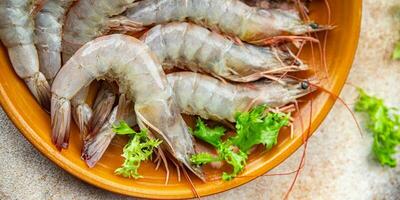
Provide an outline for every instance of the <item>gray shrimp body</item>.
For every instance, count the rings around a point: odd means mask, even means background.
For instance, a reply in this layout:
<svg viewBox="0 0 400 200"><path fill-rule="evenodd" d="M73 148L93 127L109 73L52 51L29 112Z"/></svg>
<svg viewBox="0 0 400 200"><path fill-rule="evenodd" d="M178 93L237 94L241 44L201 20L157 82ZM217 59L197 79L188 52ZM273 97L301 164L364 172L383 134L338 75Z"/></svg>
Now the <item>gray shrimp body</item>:
<svg viewBox="0 0 400 200"><path fill-rule="evenodd" d="M128 19L146 26L157 24L161 24L173 21L183 21L187 20L218 30L231 36L239 37L242 40L250 43L254 43L258 44L260 41L270 37L285 34L289 34L300 35L308 32L317 31L315 27L303 22L297 14L280 9L265 9L249 6L239 0L148 0L144 0L134 3L124 14Z"/></svg>
<svg viewBox="0 0 400 200"><path fill-rule="evenodd" d="M297 101L295 100L313 91L308 87L304 87L301 82L290 80L285 80L286 84L275 82L271 82L259 81L254 83L236 84L225 83L217 79L201 74L189 72L180 72L167 75L168 80L174 91L177 104L183 113L194 115L198 115L205 119L211 119L219 121L225 121L234 122L236 112L245 112L256 105L264 104L270 107L279 107Z"/></svg>
<svg viewBox="0 0 400 200"><path fill-rule="evenodd" d="M44 75L39 70L39 63L38 54L34 42L33 34L34 28L33 14L32 13L37 2L33 0L2 0L0 3L0 39L8 50L9 57L13 67L18 76L23 79L30 90L42 107L48 110L50 103L50 87Z"/></svg>
<svg viewBox="0 0 400 200"><path fill-rule="evenodd" d="M62 29L64 22L65 16L69 8L75 0L51 0L47 1L43 8L37 15L35 19L35 35L36 39L35 41L39 57L40 66L40 70L45 76L47 80L51 83L62 65L61 54Z"/></svg>
<svg viewBox="0 0 400 200"><path fill-rule="evenodd" d="M86 44L76 52L66 64L61 69L57 75L52 86L51 112L52 132L52 140L58 149L64 148L68 147L70 121L71 109L71 98L75 96L78 92L95 80L100 80L104 79L117 82L119 88L119 92L125 94L128 99L135 102L135 106L134 110L137 118L137 121L141 129L149 129L153 136L158 138L163 141L160 147L167 151L175 158L186 166L200 178L204 178L202 170L190 163L190 156L195 153L193 145L193 140L175 102L172 89L168 83L161 65L158 63L157 59L145 44L135 38L125 35L116 34L112 35L100 37Z"/></svg>
<svg viewBox="0 0 400 200"><path fill-rule="evenodd" d="M257 80L265 74L282 73L290 71L306 70L307 66L296 59L291 54L272 47L262 47L246 44L239 45L224 37L207 29L197 25L188 23L171 23L164 25L159 25L151 29L140 39L149 46L161 62L168 66L169 65L188 68L192 71L197 72L205 72L234 81L241 82L247 82Z"/></svg>

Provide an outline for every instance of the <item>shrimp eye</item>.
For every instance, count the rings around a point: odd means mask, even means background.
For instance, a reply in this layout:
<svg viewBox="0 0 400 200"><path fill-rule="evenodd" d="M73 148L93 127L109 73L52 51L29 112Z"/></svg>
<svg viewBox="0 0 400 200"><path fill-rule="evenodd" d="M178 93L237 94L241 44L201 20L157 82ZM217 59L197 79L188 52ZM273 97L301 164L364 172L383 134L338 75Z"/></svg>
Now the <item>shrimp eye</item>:
<svg viewBox="0 0 400 200"><path fill-rule="evenodd" d="M294 65L299 66L301 65L301 62L297 60L295 60L294 63Z"/></svg>
<svg viewBox="0 0 400 200"><path fill-rule="evenodd" d="M302 83L301 81L301 88L304 89L304 90L309 88L309 83L307 81L303 81Z"/></svg>
<svg viewBox="0 0 400 200"><path fill-rule="evenodd" d="M313 29L318 29L319 27L320 26L316 23L310 23L309 26Z"/></svg>

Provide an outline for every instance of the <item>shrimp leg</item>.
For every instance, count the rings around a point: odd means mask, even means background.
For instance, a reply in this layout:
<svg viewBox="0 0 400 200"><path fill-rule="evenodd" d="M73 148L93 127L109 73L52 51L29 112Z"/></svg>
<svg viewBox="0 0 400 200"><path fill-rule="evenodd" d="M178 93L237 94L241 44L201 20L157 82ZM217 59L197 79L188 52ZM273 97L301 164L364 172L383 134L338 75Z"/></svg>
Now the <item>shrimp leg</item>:
<svg viewBox="0 0 400 200"><path fill-rule="evenodd" d="M8 50L9 57L13 67L18 76L24 81L33 95L43 108L49 110L50 100L50 87L44 75L39 70L39 65L38 54L33 41L34 22L33 21L31 11L34 7L34 1L30 0L4 0L0 2L0 38L1 40Z"/></svg>
<svg viewBox="0 0 400 200"><path fill-rule="evenodd" d="M137 121L141 129L149 129L154 137L162 140L161 148L167 151L175 158L187 167L200 178L204 180L204 176L201 168L191 165L190 160L190 156L195 153L193 144L193 140L175 102L172 90L168 83L163 70L155 57L145 44L130 36L116 34L98 38L86 44L72 56L70 60L63 66L53 82L52 89L51 111L52 131L52 140L58 149L69 147L68 146L70 117L71 109L70 99L77 94L79 90L89 85L92 81L104 79L117 82L119 86L120 92L126 94L128 99L135 102L134 110L137 117Z"/></svg>

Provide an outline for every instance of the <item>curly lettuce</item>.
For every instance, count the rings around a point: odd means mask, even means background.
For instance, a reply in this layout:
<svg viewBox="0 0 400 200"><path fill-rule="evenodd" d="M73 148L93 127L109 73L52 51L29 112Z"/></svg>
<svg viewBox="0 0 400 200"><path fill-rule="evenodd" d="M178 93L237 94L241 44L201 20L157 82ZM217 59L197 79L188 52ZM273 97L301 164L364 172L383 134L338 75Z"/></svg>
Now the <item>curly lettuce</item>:
<svg viewBox="0 0 400 200"><path fill-rule="evenodd" d="M400 116L395 108L391 108L384 104L384 102L382 99L369 95L362 89L358 89L359 97L356 103L355 107L355 111L358 112L365 113L368 118L367 123L367 128L371 133L373 137L372 153L377 161L383 166L396 167L397 162L394 156L397 152L397 148L400 144Z"/></svg>
<svg viewBox="0 0 400 200"><path fill-rule="evenodd" d="M236 135L228 138L224 142L221 138L227 129L219 126L212 128L208 127L201 119L197 119L196 127L193 133L195 137L204 141L216 148L217 156L207 153L202 153L196 154L191 157L191 163L198 165L203 165L218 161L224 161L232 167L232 172L223 172L222 179L226 181L231 180L244 170L250 149L252 149L255 145L262 144L268 149L272 148L276 144L280 129L284 126L288 126L289 122L290 114L266 112L268 106L262 105L254 108L249 112L244 112L236 114Z"/></svg>
<svg viewBox="0 0 400 200"><path fill-rule="evenodd" d="M142 161L148 160L151 156L153 152L154 148L158 147L159 144L161 144L161 141L154 139L150 139L148 136L147 130L143 130L138 133L129 127L128 123L122 121L117 125L113 125L113 130L116 134L121 135L130 135L130 139L128 143L124 146L123 151L122 157L125 158L124 162L121 167L115 170L115 173L124 177L137 179L143 177L139 174L138 170L140 166Z"/></svg>

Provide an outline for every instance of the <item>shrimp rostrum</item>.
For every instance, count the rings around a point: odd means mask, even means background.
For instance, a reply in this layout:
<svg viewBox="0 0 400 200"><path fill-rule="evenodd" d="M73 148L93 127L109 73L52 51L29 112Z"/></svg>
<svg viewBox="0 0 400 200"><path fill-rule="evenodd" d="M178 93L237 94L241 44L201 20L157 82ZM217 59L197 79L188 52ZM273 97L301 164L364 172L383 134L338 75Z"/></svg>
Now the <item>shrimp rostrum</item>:
<svg viewBox="0 0 400 200"><path fill-rule="evenodd" d="M153 136L163 141L161 145L162 149L167 151L175 158L186 166L200 178L205 179L201 168L191 165L189 160L191 155L195 153L193 145L193 140L174 100L172 88L169 85L161 66L146 45L133 37L116 34L115 35L105 36L88 43L78 50L62 68L56 77L52 86L51 112L52 130L52 141L59 149L68 147L71 106L70 100L79 90L88 85L94 80L106 79L110 81L115 81L119 86L119 92L125 94L127 98L135 102L134 109L139 127L143 129L149 129Z"/></svg>
<svg viewBox="0 0 400 200"><path fill-rule="evenodd" d="M295 56L288 48L268 47L262 47L246 44L239 45L224 37L217 33L212 32L207 29L197 25L189 23L175 23L177 22L164 25L159 25L151 29L141 38L150 48L156 55L161 62L168 67L169 65L188 69L195 72L205 72L215 76L238 82L247 82L252 81L274 74L304 70L308 69L308 66Z"/></svg>
<svg viewBox="0 0 400 200"><path fill-rule="evenodd" d="M263 44L264 40L270 37L287 34L296 35L301 35L310 32L317 31L328 28L314 23L309 23L303 22L297 13L288 10L278 9L266 9L249 6L239 0L144 0L134 3L123 15L123 17L118 17L113 19L114 23L120 21L120 26L128 26L132 24L141 24L141 26L147 26L155 24L161 24L173 21L183 21L188 20L193 22L221 32L233 37L237 37L244 41L255 44Z"/></svg>
<svg viewBox="0 0 400 200"><path fill-rule="evenodd" d="M168 82L172 86L175 96L176 101L182 113L200 116L205 119L210 119L222 122L235 122L235 116L237 112L245 112L258 105L265 104L272 108L283 106L290 103L295 103L297 99L310 93L316 90L307 81L301 82L287 78L283 80L284 84L274 81L270 81L262 80L255 82L243 84L237 84L227 83L209 76L191 72L172 73L167 75ZM117 110L110 114L108 122L103 126L97 135L89 139L85 144L82 151L82 157L89 167L93 167L100 159L116 134L112 130L112 124L118 122L120 115L117 118ZM134 121L131 114L129 117L121 117L132 124ZM118 112L124 113L129 112L122 108ZM122 107L125 105L120 103L117 107Z"/></svg>
<svg viewBox="0 0 400 200"><path fill-rule="evenodd" d="M13 67L18 76L23 79L31 92L44 109L48 109L50 104L50 87L44 75L39 70L38 54L34 44L33 37L34 25L32 12L34 9L35 1L31 0L2 0L0 3L0 39L8 50L9 57Z"/></svg>

